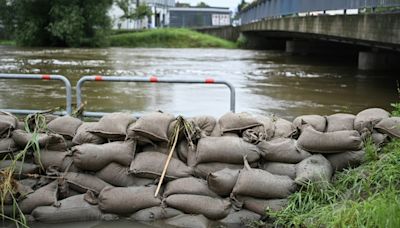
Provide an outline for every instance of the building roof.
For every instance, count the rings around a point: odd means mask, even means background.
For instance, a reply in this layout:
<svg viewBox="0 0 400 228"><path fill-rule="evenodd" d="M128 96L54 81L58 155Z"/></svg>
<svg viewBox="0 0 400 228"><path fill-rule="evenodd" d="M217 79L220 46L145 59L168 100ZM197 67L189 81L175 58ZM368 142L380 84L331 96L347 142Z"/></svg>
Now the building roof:
<svg viewBox="0 0 400 228"><path fill-rule="evenodd" d="M173 7L168 9L170 10L168 11L178 11L195 12L208 12L225 13L229 14L232 12L228 9L230 8L220 7L209 7L205 8L191 7Z"/></svg>

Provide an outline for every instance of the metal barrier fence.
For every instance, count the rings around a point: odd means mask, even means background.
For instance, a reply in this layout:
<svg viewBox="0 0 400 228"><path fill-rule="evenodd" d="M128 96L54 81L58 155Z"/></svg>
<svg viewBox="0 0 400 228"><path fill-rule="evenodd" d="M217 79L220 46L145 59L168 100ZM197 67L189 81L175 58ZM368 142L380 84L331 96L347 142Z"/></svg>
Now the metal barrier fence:
<svg viewBox="0 0 400 228"><path fill-rule="evenodd" d="M77 107L80 107L82 100L82 87L84 82L89 81L93 81L104 82L108 81L119 82L130 82L153 83L162 83L185 84L219 84L226 85L230 90L230 110L235 113L235 89L233 85L226 81L216 80L212 79L200 80L189 80L167 79L160 79L156 77L144 78L138 78L122 76L83 76L78 82L76 87L76 91ZM82 116L91 117L100 117L108 113L100 112L84 112Z"/></svg>
<svg viewBox="0 0 400 228"><path fill-rule="evenodd" d="M277 17L302 13L317 11L337 10L354 9L372 8L383 7L395 7L400 6L400 0L259 0L252 3L240 13L241 24L246 24L250 23L267 18L273 17Z"/></svg>
<svg viewBox="0 0 400 228"><path fill-rule="evenodd" d="M64 115L71 115L72 113L72 98L71 85L69 81L66 77L59 75L46 75L26 74L0 74L0 79L22 79L43 80L57 80L61 81L65 84L66 94L66 111L58 112L55 114ZM25 115L44 111L42 110L37 110L15 109L5 109L1 108L2 111L5 111L10 112L16 114L21 114Z"/></svg>

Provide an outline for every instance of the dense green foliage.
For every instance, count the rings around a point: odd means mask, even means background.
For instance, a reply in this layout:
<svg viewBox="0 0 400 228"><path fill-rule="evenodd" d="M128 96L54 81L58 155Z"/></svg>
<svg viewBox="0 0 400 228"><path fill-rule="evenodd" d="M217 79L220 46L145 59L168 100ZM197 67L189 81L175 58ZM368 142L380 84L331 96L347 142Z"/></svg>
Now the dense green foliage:
<svg viewBox="0 0 400 228"><path fill-rule="evenodd" d="M232 42L208 35L197 32L187 29L158 29L154 30L147 30L140 32L130 33L124 34L114 35L109 38L111 46L120 47L147 47L178 48L194 48L205 47L228 48L235 48L236 44Z"/></svg>
<svg viewBox="0 0 400 228"><path fill-rule="evenodd" d="M8 32L12 32L15 36L18 45L25 46L68 46L72 47L87 46L101 46L105 45L106 37L110 28L111 21L107 13L112 4L113 0L71 0L67 1L61 0L0 0L1 6L7 6L2 9L6 11L8 16L3 16L0 18L5 25Z"/></svg>

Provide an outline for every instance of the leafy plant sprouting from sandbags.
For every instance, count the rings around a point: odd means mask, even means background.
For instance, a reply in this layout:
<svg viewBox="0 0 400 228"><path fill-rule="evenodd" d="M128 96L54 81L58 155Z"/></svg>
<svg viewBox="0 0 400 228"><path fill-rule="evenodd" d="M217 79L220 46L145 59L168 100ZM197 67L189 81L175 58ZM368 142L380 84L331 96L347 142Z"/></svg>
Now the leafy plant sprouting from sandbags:
<svg viewBox="0 0 400 228"><path fill-rule="evenodd" d="M0 217L4 220L8 220L13 221L18 228L19 226L28 227L27 222L25 217L18 205L17 199L14 195L16 190L16 182L14 178L14 174L21 175L23 166L20 166L20 170L17 170L17 163L19 162L24 163L27 154L30 149L32 149L35 155L40 159L39 133L45 132L47 128L45 116L39 113L35 114L29 115L24 120L26 132L31 133L32 137L23 150L22 150L16 154L6 156L3 160L9 159L13 160L10 166L0 171L0 199L1 203L0 208ZM4 203L7 197L11 197L13 209L13 213L11 217L6 215L4 212ZM40 164L41 168L43 166Z"/></svg>

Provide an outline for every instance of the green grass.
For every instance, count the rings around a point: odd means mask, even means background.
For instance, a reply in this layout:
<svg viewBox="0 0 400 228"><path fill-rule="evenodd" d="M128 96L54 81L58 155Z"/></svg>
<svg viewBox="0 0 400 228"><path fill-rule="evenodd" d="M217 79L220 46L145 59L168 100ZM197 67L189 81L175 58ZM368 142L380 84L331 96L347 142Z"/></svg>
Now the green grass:
<svg viewBox="0 0 400 228"><path fill-rule="evenodd" d="M12 46L16 46L16 42L13 40L0 40L0 45Z"/></svg>
<svg viewBox="0 0 400 228"><path fill-rule="evenodd" d="M232 42L212 36L204 34L194 31L187 29L177 29L170 28L166 29L161 29L145 30L141 32L128 33L124 34L113 35L109 37L110 45L114 47L133 47L156 48L236 48L236 44Z"/></svg>
<svg viewBox="0 0 400 228"><path fill-rule="evenodd" d="M359 167L336 173L332 184L325 185L311 184L302 188L300 191L292 195L289 199L289 204L287 208L278 212L267 212L267 215L274 219L276 225L300 227L391 227L400 227L400 140L396 140L387 144L380 152L374 147L370 141L366 141L366 162Z"/></svg>

